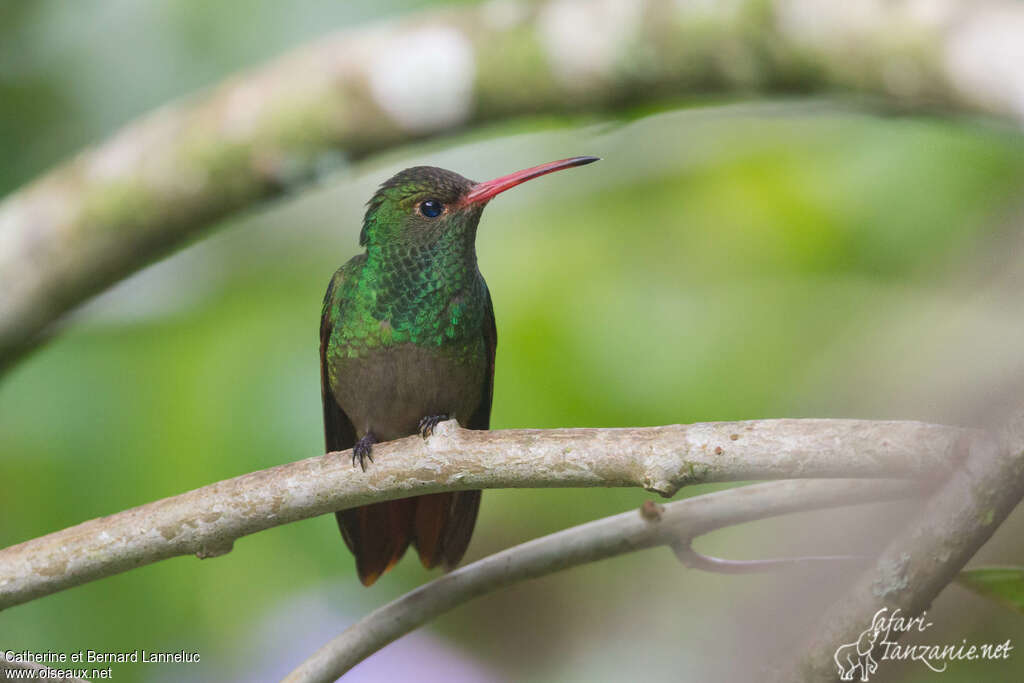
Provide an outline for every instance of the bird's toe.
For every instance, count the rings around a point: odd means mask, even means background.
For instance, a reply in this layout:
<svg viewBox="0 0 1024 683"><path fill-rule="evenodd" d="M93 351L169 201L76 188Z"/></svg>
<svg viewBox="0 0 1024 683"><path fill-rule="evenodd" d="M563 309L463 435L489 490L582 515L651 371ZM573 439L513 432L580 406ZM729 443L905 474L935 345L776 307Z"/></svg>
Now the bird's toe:
<svg viewBox="0 0 1024 683"><path fill-rule="evenodd" d="M372 451L373 444L377 441L372 434L368 433L357 442L352 450L352 464L354 468L358 462L362 470L366 471L366 460L373 462Z"/></svg>
<svg viewBox="0 0 1024 683"><path fill-rule="evenodd" d="M449 419L449 415L445 414L441 414L437 415L425 416L419 421L419 431L421 436L425 439L432 435L435 427L441 422Z"/></svg>

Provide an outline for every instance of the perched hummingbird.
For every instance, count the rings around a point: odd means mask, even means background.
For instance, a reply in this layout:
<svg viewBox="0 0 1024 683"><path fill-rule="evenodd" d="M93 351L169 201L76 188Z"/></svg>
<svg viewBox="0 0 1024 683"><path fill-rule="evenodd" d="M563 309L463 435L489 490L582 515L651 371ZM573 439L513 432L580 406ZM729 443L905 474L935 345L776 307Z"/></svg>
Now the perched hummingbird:
<svg viewBox="0 0 1024 683"><path fill-rule="evenodd" d="M469 429L489 429L497 333L490 293L477 265L475 238L483 208L496 195L523 182L548 173L597 161L596 157L583 156L551 162L479 184L442 168L419 166L401 171L382 185L367 205L359 244L367 248L336 271L325 293L320 331L321 380L327 452L353 448L352 462L365 468L374 444L418 433L426 438L439 421L452 418ZM455 567L468 547L482 494L480 490L417 496L336 512L342 537L355 556L359 578L367 587L399 560L410 543L415 544L424 567Z"/></svg>

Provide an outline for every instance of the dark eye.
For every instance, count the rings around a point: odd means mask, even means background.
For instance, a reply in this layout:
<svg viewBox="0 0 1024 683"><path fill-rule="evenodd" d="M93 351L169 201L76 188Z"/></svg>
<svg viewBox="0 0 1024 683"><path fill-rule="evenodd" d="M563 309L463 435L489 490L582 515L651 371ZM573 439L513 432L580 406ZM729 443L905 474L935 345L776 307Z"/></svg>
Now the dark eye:
<svg viewBox="0 0 1024 683"><path fill-rule="evenodd" d="M433 199L429 199L419 203L419 210L422 215L429 218L435 218L441 214L444 208L442 203Z"/></svg>

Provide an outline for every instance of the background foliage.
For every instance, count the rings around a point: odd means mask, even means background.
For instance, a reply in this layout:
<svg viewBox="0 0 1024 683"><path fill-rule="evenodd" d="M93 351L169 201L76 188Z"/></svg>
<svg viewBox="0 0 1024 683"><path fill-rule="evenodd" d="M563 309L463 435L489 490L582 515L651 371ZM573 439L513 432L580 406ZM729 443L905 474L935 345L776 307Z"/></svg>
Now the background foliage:
<svg viewBox="0 0 1024 683"><path fill-rule="evenodd" d="M477 246L498 314L499 342L493 427L617 426L750 418L831 416L978 422L992 397L1014 388L1024 330L1005 282L1014 280L1024 148L1018 134L980 122L871 115L851 101L667 101L659 110L620 110L589 118L521 119L370 159L327 176L319 187L223 225L209 238L132 278L73 315L65 332L0 382L0 547L253 469L318 454L322 449L316 344L321 296L333 269L356 253L361 208L377 183L404 166L430 162L480 180L564 155L598 154L603 163L529 184L495 201L485 214ZM367 678L416 675L419 680L623 680L642 668L652 679L728 676L740 650L749 659L795 641L823 602L794 607L786 597L794 585L824 601L831 579L814 570L792 577L720 577L685 571L667 552L651 551L555 576L484 598L380 653L358 669ZM210 2L0 2L0 193L5 193L138 114L328 31L430 3ZM360 586L331 518L326 517L244 538L228 556L204 562L178 558L33 602L0 614L0 645L15 649L198 650L200 665L115 665L116 680L273 680L358 616L424 581L428 575L410 558L368 592ZM648 496L635 490L488 491L468 560L541 534L638 505ZM701 550L739 557L846 551L821 514L810 520L764 522L708 538ZM1020 633L1020 619L952 587L933 608L935 642L999 641ZM1007 543L1021 527L1012 518L986 550L986 558L1020 562L1024 551ZM1011 676L1013 662L953 668L945 681ZM928 673L911 666L902 672L908 681Z"/></svg>

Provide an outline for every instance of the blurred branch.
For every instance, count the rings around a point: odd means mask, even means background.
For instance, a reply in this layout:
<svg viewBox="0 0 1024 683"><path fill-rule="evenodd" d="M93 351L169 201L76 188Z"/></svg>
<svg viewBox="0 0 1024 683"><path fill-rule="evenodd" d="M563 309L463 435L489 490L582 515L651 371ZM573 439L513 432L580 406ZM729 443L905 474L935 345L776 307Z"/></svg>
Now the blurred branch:
<svg viewBox="0 0 1024 683"><path fill-rule="evenodd" d="M766 420L641 428L472 431L460 428L454 420L439 424L429 441L415 436L375 446L375 463L365 472L351 466L350 452L333 453L244 475L60 531L0 551L0 609L173 556L191 554L210 557L229 552L235 539L264 529L350 507L410 496L444 491L501 488L640 486L668 497L687 484L761 479L820 478L936 478L947 475L961 459L960 453L979 435L974 431L924 423L844 420Z"/></svg>
<svg viewBox="0 0 1024 683"><path fill-rule="evenodd" d="M680 562L689 568L713 573L734 574L762 573L772 571L777 571L815 564L826 564L840 562L867 562L870 558L858 555L807 556L750 560L732 560L708 556L694 550L689 542L672 544L673 551Z"/></svg>
<svg viewBox="0 0 1024 683"><path fill-rule="evenodd" d="M966 461L941 488L932 495L916 519L895 538L874 564L825 615L802 652L787 655L788 663L796 669L782 675L779 680L832 681L837 677L833 656L840 645L857 642L862 633L873 625L873 617L882 607L908 620L921 614L997 529L1024 496L1024 416L1020 416L1005 430L999 442L983 439L973 441ZM875 644L875 660L881 662L883 641L896 642L904 633L895 630Z"/></svg>
<svg viewBox="0 0 1024 683"><path fill-rule="evenodd" d="M910 497L921 490L910 482L840 480L836 481L792 481L758 484L694 497L660 506L653 514L644 508L583 524L505 550L458 569L424 585L375 610L321 648L283 680L287 683L332 682L382 647L440 615L476 597L516 583L600 560L661 545L675 546L722 527L789 513Z"/></svg>
<svg viewBox="0 0 1024 683"><path fill-rule="evenodd" d="M353 159L419 138L443 133L493 119L550 112L584 112L696 93L821 91L870 93L887 105L973 112L1019 122L1024 120L1024 55L1018 50L1024 6L1013 1L848 3L843 0L736 0L721 3L662 0L551 0L536 3L496 0L479 6L418 15L402 21L335 35L300 49L260 69L233 78L205 94L156 111L6 198L0 206L0 368L9 366L64 313L111 284L196 237L199 230L258 202L307 185L323 172Z"/></svg>

